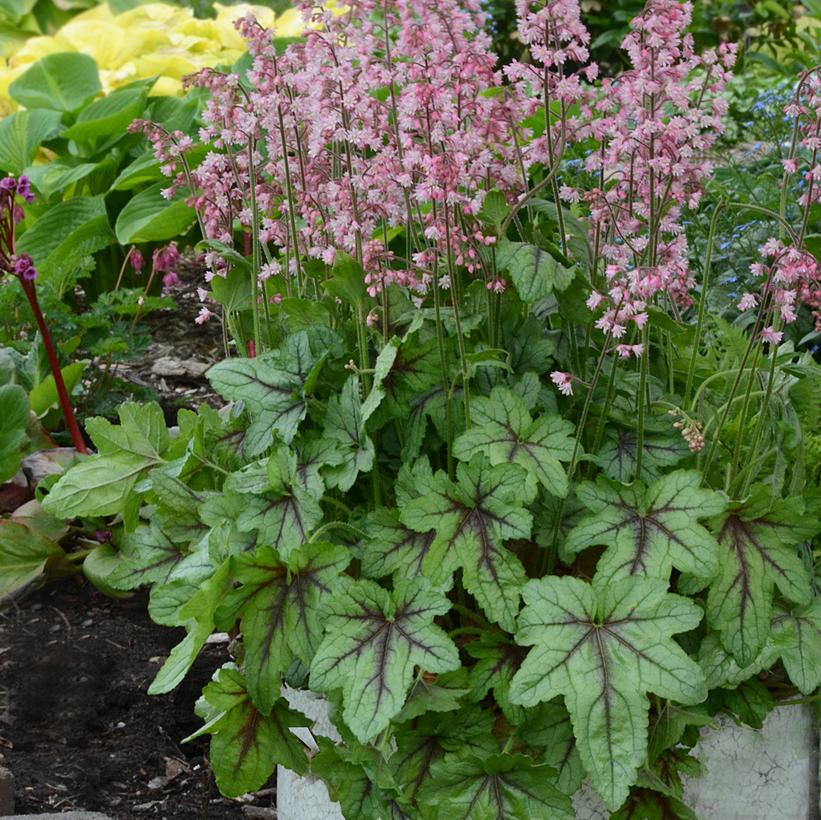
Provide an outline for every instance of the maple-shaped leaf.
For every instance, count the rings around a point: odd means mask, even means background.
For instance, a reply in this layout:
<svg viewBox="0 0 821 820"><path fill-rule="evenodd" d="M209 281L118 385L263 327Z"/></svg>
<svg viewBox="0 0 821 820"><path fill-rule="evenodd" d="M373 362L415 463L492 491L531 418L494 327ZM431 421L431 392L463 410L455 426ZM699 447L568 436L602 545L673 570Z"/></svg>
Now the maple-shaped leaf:
<svg viewBox="0 0 821 820"><path fill-rule="evenodd" d="M632 481L635 476L637 461L637 438L635 432L619 428L607 434L603 443L594 460L602 469L606 476L622 483ZM682 436L676 433L656 433L645 437L643 449L642 470L643 477L647 480L654 480L662 473L660 468L673 466L689 454L687 445Z"/></svg>
<svg viewBox="0 0 821 820"><path fill-rule="evenodd" d="M777 611L773 621L773 638L790 679L803 694L808 696L821 685L821 600L816 599L806 606L794 608L792 611L784 610Z"/></svg>
<svg viewBox="0 0 821 820"><path fill-rule="evenodd" d="M290 448L280 447L268 459L249 465L226 479L225 486L226 495L242 495L243 501L236 519L236 527L240 533L256 531L258 544L274 546L284 560L296 549L307 540L310 533L322 520L323 514L318 500L313 493L304 489L299 478L296 454Z"/></svg>
<svg viewBox="0 0 821 820"><path fill-rule="evenodd" d="M404 525L399 518L398 511L380 507L368 516L363 526L366 536L357 550L363 574L372 578L380 578L396 573L402 578L426 575L424 564L434 540L435 531L417 532ZM448 580L448 573L445 567L434 565L427 567L428 572L427 576L436 587Z"/></svg>
<svg viewBox="0 0 821 820"><path fill-rule="evenodd" d="M274 431L278 432L286 444L290 443L307 411L307 401L304 390L314 368L321 365L323 358L312 353L308 332L300 331L289 336L280 350L272 351L252 359L232 358L214 365L207 373L208 382L227 400L244 402L250 418L245 438L245 452L251 456L258 455L272 445Z"/></svg>
<svg viewBox="0 0 821 820"><path fill-rule="evenodd" d="M718 578L711 585L707 599L707 618L712 627L719 632L723 644L743 668L753 662L764 646L770 631L772 612L773 586L777 586L783 596L794 604L808 604L812 596L809 574L800 554L801 543L821 529L821 522L803 514L803 504L793 499L770 501L768 488L755 490L748 503L735 505L713 525L720 546Z"/></svg>
<svg viewBox="0 0 821 820"><path fill-rule="evenodd" d="M771 667L778 659L778 649L771 638L767 640L763 648L752 662L742 667L730 653L723 646L719 635L712 632L706 635L702 641L699 651L698 661L704 673L707 684L710 689L725 687L735 687L762 671Z"/></svg>
<svg viewBox="0 0 821 820"><path fill-rule="evenodd" d="M574 554L593 544L608 547L598 561L596 570L598 579L617 579L632 575L639 575L668 580L672 568L709 580L716 574L718 546L714 538L697 520L721 514L727 504L718 493L701 487L702 476L699 472L679 470L663 476L647 486L638 481L627 487L600 478L598 482L581 484L575 491L578 499L589 511L567 535L563 549Z"/></svg>
<svg viewBox="0 0 821 820"><path fill-rule="evenodd" d="M432 775L419 796L421 815L426 820L530 820L533 818L572 819L576 816L570 798L552 783L556 771L544 764L538 764L525 755L517 754L479 756L469 753L459 752L446 755L432 766Z"/></svg>
<svg viewBox="0 0 821 820"><path fill-rule="evenodd" d="M511 684L511 700L529 707L563 694L573 725L580 757L595 789L613 812L624 800L647 751L647 691L684 703L699 703L707 693L702 671L670 636L694 628L701 619L701 609L691 600L668 593L666 582L637 576L594 586L575 578L551 576L529 582L524 589L525 606L520 616L516 641L532 647Z"/></svg>
<svg viewBox="0 0 821 820"><path fill-rule="evenodd" d="M316 739L320 750L311 760L311 773L319 777L325 782L331 799L340 804L344 818L378 818L382 820L407 820L408 816L397 799L395 792L389 785L374 781L362 761L350 759L346 754L346 749L322 737Z"/></svg>
<svg viewBox="0 0 821 820"><path fill-rule="evenodd" d="M574 448L574 428L571 422L554 415L542 415L534 421L521 397L504 387L494 387L489 397L476 397L471 404L472 427L454 441L454 453L459 460L468 461L475 453L485 453L493 465L512 463L522 465L530 479L539 483L555 496L564 497L568 488L566 472L561 462L571 460Z"/></svg>
<svg viewBox="0 0 821 820"><path fill-rule="evenodd" d="M481 757L498 754L499 744L493 734L494 718L490 711L481 710L477 707L467 707L449 716L450 720L444 721L435 713L423 715L415 723L397 727L394 737L397 751L389 758L389 765L407 800L413 800L430 777L432 765L447 752L465 751Z"/></svg>
<svg viewBox="0 0 821 820"><path fill-rule="evenodd" d="M390 370L385 376L382 382L384 397L374 417L374 424L377 428L391 419L406 419L410 412L411 406L415 399L441 383L442 379L441 365L436 339L432 338L425 341L414 340L412 344L402 344L399 348Z"/></svg>
<svg viewBox="0 0 821 820"><path fill-rule="evenodd" d="M523 719L518 729L517 736L529 746L540 750L539 760L555 769L556 773L555 785L566 794L572 795L580 788L584 774L574 735L571 721L566 708L559 698L554 700L528 709L523 709Z"/></svg>
<svg viewBox="0 0 821 820"><path fill-rule="evenodd" d="M524 718L525 710L521 706L511 703L509 696L510 683L526 654L526 649L515 644L503 633L482 631L477 638L464 646L466 653L477 661L470 669L471 698L475 703L483 700L492 688L495 701L501 708L508 720L514 724L520 724Z"/></svg>
<svg viewBox="0 0 821 820"><path fill-rule="evenodd" d="M342 688L344 705L343 719L362 743L373 739L403 707L416 667L428 672L439 673L454 670L460 666L457 648L443 631L433 623L434 618L447 612L451 605L445 596L432 590L427 579L413 579L398 582L392 593L367 580L355 581L342 577L338 590L329 601L323 618L326 634L311 663L310 688L322 691Z"/></svg>
<svg viewBox="0 0 821 820"><path fill-rule="evenodd" d="M207 724L187 739L192 739L206 733L211 733L210 754L211 764L220 792L229 797L236 797L260 789L271 775L278 764L303 775L308 769L305 748L290 728L311 725L304 716L290 709L284 700L278 700L267 714L262 714L254 706L242 676L236 668L226 665L217 671L212 681L203 689L203 696L197 710L199 714L207 719Z"/></svg>
<svg viewBox="0 0 821 820"><path fill-rule="evenodd" d="M281 675L286 672L294 657L309 665L323 634L323 627L319 614L320 597L331 595L339 575L349 562L350 557L344 548L321 542L313 542L291 553L284 563L270 547L261 547L252 554L237 555L232 558L233 578L241 585L231 592L217 614L217 623L229 629L239 615L241 619L243 642L245 650L243 670L249 692L257 709L266 715L280 695Z"/></svg>
<svg viewBox="0 0 821 820"><path fill-rule="evenodd" d="M373 442L365 431L365 417L360 396L360 381L358 375L353 375L347 380L338 396L333 396L329 399L324 421L324 437L337 444L341 457L337 466L328 467L324 472L328 485L344 491L350 490L360 472L369 472L373 466L375 451Z"/></svg>
<svg viewBox="0 0 821 820"><path fill-rule="evenodd" d="M462 567L464 586L476 599L488 617L513 632L522 587L526 579L524 568L518 558L502 545L506 539L528 539L531 529L531 514L522 506L534 498L524 470L516 464L490 465L484 455L478 454L467 464L458 464L456 482L451 481L442 470L420 483L420 496L405 503L400 512L400 520L410 528L421 533L434 529L437 536L422 564L427 574L428 567L444 568L448 574Z"/></svg>

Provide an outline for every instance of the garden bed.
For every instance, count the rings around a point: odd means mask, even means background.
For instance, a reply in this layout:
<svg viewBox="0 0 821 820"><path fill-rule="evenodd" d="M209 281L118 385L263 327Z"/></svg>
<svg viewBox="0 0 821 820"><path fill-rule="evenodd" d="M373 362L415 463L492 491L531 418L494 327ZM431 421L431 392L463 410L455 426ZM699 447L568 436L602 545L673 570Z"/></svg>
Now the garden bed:
<svg viewBox="0 0 821 820"><path fill-rule="evenodd" d="M148 619L144 595L121 601L108 600L85 585L70 580L30 594L0 613L0 763L12 770L16 781L16 810L21 813L82 809L102 811L117 819L164 817L179 820L225 820L250 816L240 803L219 796L206 758L207 738L181 746L179 741L200 726L192 707L213 670L227 658L224 645L207 645L189 676L170 697L149 697L147 687L181 632L157 626ZM271 792L247 805L272 807L275 798Z"/></svg>

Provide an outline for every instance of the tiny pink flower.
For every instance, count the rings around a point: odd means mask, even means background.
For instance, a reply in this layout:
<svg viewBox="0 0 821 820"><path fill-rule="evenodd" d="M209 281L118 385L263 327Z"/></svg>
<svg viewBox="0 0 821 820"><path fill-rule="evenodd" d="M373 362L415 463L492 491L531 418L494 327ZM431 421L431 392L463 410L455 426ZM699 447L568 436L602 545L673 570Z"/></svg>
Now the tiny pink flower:
<svg viewBox="0 0 821 820"><path fill-rule="evenodd" d="M200 310L198 315L194 320L196 324L202 325L209 321L215 314L210 310L207 307L203 306Z"/></svg>
<svg viewBox="0 0 821 820"><path fill-rule="evenodd" d="M781 342L783 335L782 331L777 331L771 326L770 326L761 331L761 337L762 341L777 345Z"/></svg>
<svg viewBox="0 0 821 820"><path fill-rule="evenodd" d="M563 395L568 396L573 395L573 388L572 383L575 377L571 374L560 371L553 371L550 375L551 380L557 388Z"/></svg>
<svg viewBox="0 0 821 820"><path fill-rule="evenodd" d="M757 303L757 299L755 295L751 293L746 293L741 298L737 304L737 309L743 312L756 307Z"/></svg>

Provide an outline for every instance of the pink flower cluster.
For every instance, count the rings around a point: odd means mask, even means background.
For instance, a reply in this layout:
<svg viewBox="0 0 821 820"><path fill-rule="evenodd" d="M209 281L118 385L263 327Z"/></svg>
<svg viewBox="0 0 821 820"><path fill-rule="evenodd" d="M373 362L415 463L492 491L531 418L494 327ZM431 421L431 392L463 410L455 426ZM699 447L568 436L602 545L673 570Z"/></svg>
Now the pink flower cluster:
<svg viewBox="0 0 821 820"><path fill-rule="evenodd" d="M622 43L632 66L615 79L604 79L598 92L591 95L583 107L584 133L598 145L587 158L586 169L598 175L600 184L584 196L590 207L592 237L604 260L604 271L588 303L591 309L605 308L596 326L618 339L626 334L630 321L641 330L647 319L646 306L659 296L673 305L688 306L694 281L688 263L688 245L681 221L684 210L698 207L704 182L713 170L706 153L722 132L726 103L721 95L735 58L735 48L727 43L700 56L694 53L692 37L685 32L691 21L691 5L673 0L650 0L642 14L632 21L630 33Z"/></svg>

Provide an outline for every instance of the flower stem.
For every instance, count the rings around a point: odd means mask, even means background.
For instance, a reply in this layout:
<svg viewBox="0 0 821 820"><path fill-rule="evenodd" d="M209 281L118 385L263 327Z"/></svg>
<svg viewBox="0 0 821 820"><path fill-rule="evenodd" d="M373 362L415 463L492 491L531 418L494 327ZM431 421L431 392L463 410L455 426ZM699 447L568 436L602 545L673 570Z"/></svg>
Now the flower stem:
<svg viewBox="0 0 821 820"><path fill-rule="evenodd" d="M70 399L63 379L55 346L38 301L34 284L21 279L22 288L29 302L45 346L48 359L54 380L60 404L67 427L77 452L84 454L88 452L84 439L78 425Z"/></svg>

